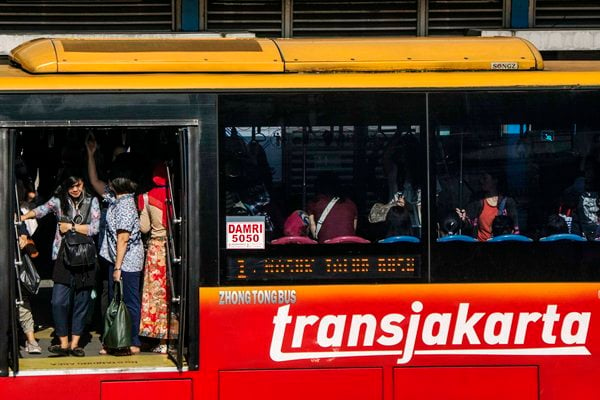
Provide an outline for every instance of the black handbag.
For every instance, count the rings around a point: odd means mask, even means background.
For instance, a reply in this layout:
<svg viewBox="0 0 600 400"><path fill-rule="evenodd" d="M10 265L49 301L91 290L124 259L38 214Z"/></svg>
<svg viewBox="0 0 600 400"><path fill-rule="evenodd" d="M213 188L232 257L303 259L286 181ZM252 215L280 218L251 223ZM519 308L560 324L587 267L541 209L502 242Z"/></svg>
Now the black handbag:
<svg viewBox="0 0 600 400"><path fill-rule="evenodd" d="M130 314L123 299L123 290L121 281L114 281L113 298L106 311L104 323L104 332L102 338L102 342L107 349L120 349L129 348L132 344L132 339L131 335L132 331Z"/></svg>
<svg viewBox="0 0 600 400"><path fill-rule="evenodd" d="M18 277L22 285L27 291L33 295L37 294L39 290L41 280L36 268L33 262L30 257L26 254L22 254L21 261L21 265L18 266Z"/></svg>
<svg viewBox="0 0 600 400"><path fill-rule="evenodd" d="M95 264L97 255L95 244L91 237L75 232L67 232L63 239L64 246L63 259L65 265L73 267L87 266Z"/></svg>

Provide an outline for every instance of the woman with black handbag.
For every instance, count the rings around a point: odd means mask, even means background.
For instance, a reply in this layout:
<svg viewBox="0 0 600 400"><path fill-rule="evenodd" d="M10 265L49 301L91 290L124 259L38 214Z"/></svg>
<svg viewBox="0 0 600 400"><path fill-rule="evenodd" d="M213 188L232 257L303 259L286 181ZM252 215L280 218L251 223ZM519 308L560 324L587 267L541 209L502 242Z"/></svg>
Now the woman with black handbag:
<svg viewBox="0 0 600 400"><path fill-rule="evenodd" d="M47 202L21 216L22 221L34 218L39 219L50 213L54 213L58 221L52 249L52 258L55 262L53 273L52 309L56 335L61 342L48 348L49 352L63 356L71 355L81 357L85 355L84 351L79 345L79 339L84 332L85 320L89 305L91 291L95 284L96 264L96 252L92 238L99 231L100 210L98 200L85 191L83 180L78 174L72 174L65 179L55 192L54 196ZM68 340L69 319L71 319L71 344ZM71 298L75 299L71 307Z"/></svg>

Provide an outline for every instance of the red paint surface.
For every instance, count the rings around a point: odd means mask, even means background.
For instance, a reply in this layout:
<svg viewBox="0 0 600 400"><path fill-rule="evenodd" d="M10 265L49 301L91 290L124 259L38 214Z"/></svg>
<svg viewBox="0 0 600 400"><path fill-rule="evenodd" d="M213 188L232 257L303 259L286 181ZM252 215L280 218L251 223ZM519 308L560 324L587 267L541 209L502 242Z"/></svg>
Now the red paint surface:
<svg viewBox="0 0 600 400"><path fill-rule="evenodd" d="M520 399L559 400L573 398L600 399L600 284L563 284L409 285L368 285L224 288L204 288L200 290L200 370L181 373L134 373L0 378L0 398L23 398L24 392L30 400L54 398L65 400L119 399L120 386L105 386L112 382L129 381L125 391L137 392L140 387L161 398L179 398L164 395L171 391L200 400L217 400L238 398L335 399L338 392L346 400L355 398L393 400L417 398L422 399ZM454 321L446 343L432 345L425 342L422 336L424 321L432 314L450 314L455 320L460 304L468 304L469 315L482 312L484 316L527 313L545 313L549 306L556 307L561 322L570 313L584 313L590 316L585 338L578 343L563 343L562 322L554 324L545 335L557 338L554 343L545 343L542 322L530 324L522 344L514 341L516 325L511 326L508 344L488 344L484 339L484 325L477 323L473 329L479 343L470 343L463 337L462 343L452 343ZM349 337L349 322L353 315L372 315L378 323L389 314L399 314L407 317L397 325L407 337L410 317L420 316L413 354L409 359L399 362L402 356L396 352L406 350L405 337L396 346L384 346L376 341L382 336L381 326L377 325L373 343L365 346L365 334L361 333L353 344ZM334 318L346 315L346 325L341 332L339 345L323 346L323 338L318 339L319 324L325 317ZM487 354L490 350L517 351L532 349L543 350L583 348L587 354L546 355L542 354ZM283 325L282 343L274 346L274 320L285 309L291 322ZM299 316L315 317L319 322L304 327L297 343L293 343L295 325ZM287 357L309 352L308 356L290 360L272 359L272 347ZM234 291L239 304L220 304L226 294ZM421 303L422 311L412 311L415 302ZM155 389L166 382L174 382L163 389ZM333 330L330 325L323 335L332 335ZM325 398L318 393L328 393Z"/></svg>
<svg viewBox="0 0 600 400"><path fill-rule="evenodd" d="M326 399L331 400L382 400L382 373L381 369L352 368L354 369L317 369L242 371L229 371L221 372L219 376L219 383L220 389L219 400L280 400L284 398L288 400Z"/></svg>
<svg viewBox="0 0 600 400"><path fill-rule="evenodd" d="M412 400L433 399L456 400L538 400L538 367L428 367L426 368L395 368L394 373L394 400Z"/></svg>
<svg viewBox="0 0 600 400"><path fill-rule="evenodd" d="M145 400L163 400L168 399L187 400L192 399L192 382L189 378L179 380L139 380L105 381L101 383L101 400L128 399L136 399L141 397Z"/></svg>

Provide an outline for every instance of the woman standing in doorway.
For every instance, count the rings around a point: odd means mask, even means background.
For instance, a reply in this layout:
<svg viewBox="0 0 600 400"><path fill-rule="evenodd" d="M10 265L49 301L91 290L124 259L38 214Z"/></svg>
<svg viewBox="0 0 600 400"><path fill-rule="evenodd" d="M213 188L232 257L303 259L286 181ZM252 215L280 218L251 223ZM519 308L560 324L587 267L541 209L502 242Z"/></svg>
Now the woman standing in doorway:
<svg viewBox="0 0 600 400"><path fill-rule="evenodd" d="M97 146L95 140L90 137L86 143L88 154L88 172L90 181L95 190L102 195L108 206L106 217L106 230L101 244L100 255L109 262L109 298L113 298L113 286L115 281L122 281L123 289L123 298L131 317L131 329L132 345L130 349L130 354L138 354L140 350L139 328L140 324L140 292L139 287L144 258L144 253L137 210L134 198L137 185L132 179L133 174L130 168L126 163L117 161L112 167L108 186L98 178L94 156ZM107 350L103 349L100 354L105 354Z"/></svg>
<svg viewBox="0 0 600 400"><path fill-rule="evenodd" d="M140 332L141 336L159 339L159 343L152 351L157 353L166 354L167 350L168 322L168 300L166 256L167 234L167 220L168 216L167 209L167 170L164 163L159 163L154 168L152 180L155 186L149 191L138 197L138 208L141 209L140 220L141 232L150 234L147 245L147 252L144 273Z"/></svg>
<svg viewBox="0 0 600 400"><path fill-rule="evenodd" d="M79 357L85 356L84 350L79 346L79 341L85 327L85 319L89 306L91 290L95 286L96 263L95 259L88 265L69 266L65 263L63 238L68 232L91 236L97 235L99 228L100 210L98 200L85 191L83 180L79 175L74 174L67 177L55 192L54 196L46 203L20 216L22 221L34 218L39 219L50 213L55 213L58 222L52 249L52 258L55 262L53 271L52 310L55 327L55 333L61 342L48 348L49 352L63 356L71 355ZM71 344L68 340L69 326L69 318L71 323ZM71 308L71 298L73 298L73 304Z"/></svg>

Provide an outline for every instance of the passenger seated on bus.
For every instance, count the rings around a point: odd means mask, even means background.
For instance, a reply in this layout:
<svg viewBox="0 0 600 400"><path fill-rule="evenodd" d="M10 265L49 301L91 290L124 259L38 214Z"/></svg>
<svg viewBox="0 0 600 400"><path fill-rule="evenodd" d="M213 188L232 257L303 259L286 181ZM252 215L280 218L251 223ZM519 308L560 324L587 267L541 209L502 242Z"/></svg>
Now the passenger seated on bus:
<svg viewBox="0 0 600 400"><path fill-rule="evenodd" d="M492 226L492 237L496 237L504 235L516 233L514 231L514 223L511 217L504 215L498 215L493 219Z"/></svg>
<svg viewBox="0 0 600 400"><path fill-rule="evenodd" d="M492 237L492 224L495 217L499 215L505 215L510 216L514 224L513 229L513 233L518 234L519 232L516 203L513 199L502 194L502 189L500 183L499 177L494 176L487 172L483 172L480 177L479 182L481 189L481 193L464 209L455 209L462 222L465 234L472 229L474 237L481 241L486 241Z"/></svg>
<svg viewBox="0 0 600 400"><path fill-rule="evenodd" d="M307 210L309 217L311 234L318 242L322 243L326 240L341 236L354 236L356 230L358 213L357 208L354 202L348 198L344 196L341 190L337 176L332 170L325 172L321 172L317 177L315 184L315 198L307 205Z"/></svg>
<svg viewBox="0 0 600 400"><path fill-rule="evenodd" d="M386 226L386 237L399 236L418 236L418 232L414 231L409 212L405 204L404 198L400 197L396 205L390 208L386 216L385 224Z"/></svg>
<svg viewBox="0 0 600 400"><path fill-rule="evenodd" d="M418 228L416 233L413 228L411 219L406 204L405 198L398 193L388 204L379 203L375 203L372 207L369 213L368 219L371 224L372 236L383 239L395 236L418 236Z"/></svg>
<svg viewBox="0 0 600 400"><path fill-rule="evenodd" d="M548 217L547 223L545 227L545 236L549 236L557 234L563 234L570 233L568 224L563 217L559 214L553 214Z"/></svg>
<svg viewBox="0 0 600 400"><path fill-rule="evenodd" d="M579 220L579 216L577 210L579 199L584 190L583 185L583 178L578 178L573 185L566 189L561 196L558 206L557 213L566 223L568 231L563 233L570 233L581 234L581 228Z"/></svg>

